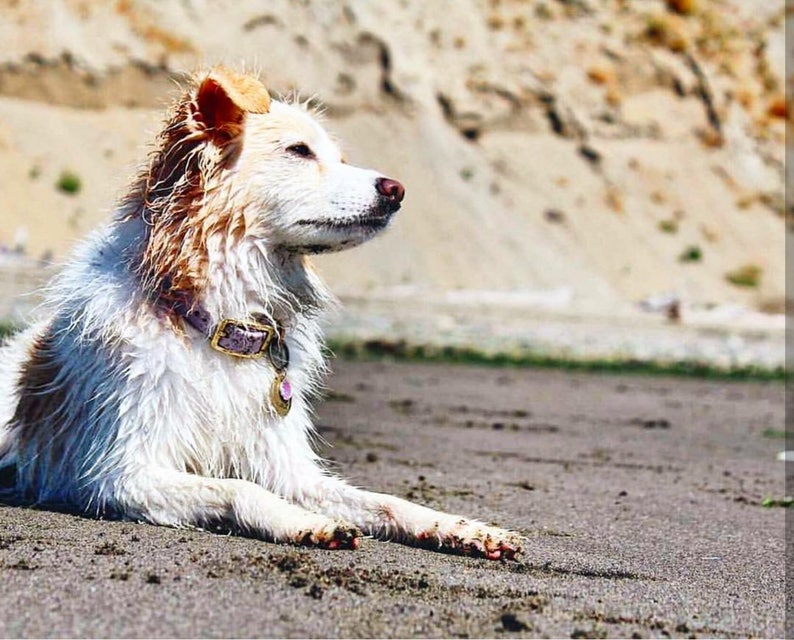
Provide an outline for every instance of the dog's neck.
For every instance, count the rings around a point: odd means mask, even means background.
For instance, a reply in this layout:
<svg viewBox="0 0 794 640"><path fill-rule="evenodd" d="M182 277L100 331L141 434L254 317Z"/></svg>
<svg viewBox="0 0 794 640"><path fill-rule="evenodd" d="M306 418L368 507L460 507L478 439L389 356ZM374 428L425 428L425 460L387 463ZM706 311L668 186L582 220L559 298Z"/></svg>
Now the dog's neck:
<svg viewBox="0 0 794 640"><path fill-rule="evenodd" d="M297 255L270 245L267 240L248 236L233 240L220 233L210 236L205 245L206 255L202 257L202 263L206 265L201 285L192 291L177 292L202 305L215 321L227 318L243 319L260 316L288 329L295 321L297 316L316 316L335 304L335 299L324 283L314 271L306 256ZM112 253L120 257L130 273L136 274L143 298L153 300L170 297L163 284L142 276L140 267L151 229L142 216L121 215L113 232L108 239Z"/></svg>
<svg viewBox="0 0 794 640"><path fill-rule="evenodd" d="M220 248L212 242L208 243L208 260L207 283L202 302L214 317L244 317L263 316L282 326L289 327L296 315L317 315L332 302L332 297L305 257L270 247L265 241L247 237L231 246Z"/></svg>

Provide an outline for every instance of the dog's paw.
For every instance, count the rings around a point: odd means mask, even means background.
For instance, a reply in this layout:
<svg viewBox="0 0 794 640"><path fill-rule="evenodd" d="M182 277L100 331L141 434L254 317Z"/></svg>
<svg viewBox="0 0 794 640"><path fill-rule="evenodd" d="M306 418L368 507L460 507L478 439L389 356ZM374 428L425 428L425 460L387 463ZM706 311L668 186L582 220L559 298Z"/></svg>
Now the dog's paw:
<svg viewBox="0 0 794 640"><path fill-rule="evenodd" d="M329 525L299 532L297 539L300 545L307 546L312 546L321 548L334 550L339 549L357 549L360 545L361 531L356 527L341 523L331 522Z"/></svg>
<svg viewBox="0 0 794 640"><path fill-rule="evenodd" d="M438 550L444 552L483 558L491 560L515 560L522 551L522 537L518 534L501 528L489 526L479 522L462 519L449 528L436 527L428 531L422 532L416 536L419 544L424 547Z"/></svg>

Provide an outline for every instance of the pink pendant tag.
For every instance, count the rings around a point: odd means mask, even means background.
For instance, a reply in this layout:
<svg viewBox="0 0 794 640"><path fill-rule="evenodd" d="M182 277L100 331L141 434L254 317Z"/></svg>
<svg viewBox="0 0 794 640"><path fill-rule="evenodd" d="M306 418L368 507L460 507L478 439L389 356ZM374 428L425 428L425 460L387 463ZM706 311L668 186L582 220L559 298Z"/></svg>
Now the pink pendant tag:
<svg viewBox="0 0 794 640"><path fill-rule="evenodd" d="M291 384L286 378L286 372L277 372L270 388L270 404L278 415L284 417L289 413L291 406L293 395L293 390Z"/></svg>
<svg viewBox="0 0 794 640"><path fill-rule="evenodd" d="M279 392L282 399L286 402L291 400L293 394L291 385L289 381L285 378L280 385Z"/></svg>

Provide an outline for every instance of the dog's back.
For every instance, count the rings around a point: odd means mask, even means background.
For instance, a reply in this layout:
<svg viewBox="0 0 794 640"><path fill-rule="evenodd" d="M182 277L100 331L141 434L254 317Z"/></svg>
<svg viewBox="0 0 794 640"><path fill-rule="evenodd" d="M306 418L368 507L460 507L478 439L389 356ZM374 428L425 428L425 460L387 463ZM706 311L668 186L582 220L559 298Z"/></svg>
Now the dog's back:
<svg viewBox="0 0 794 640"><path fill-rule="evenodd" d="M16 457L16 450L11 430L12 420L16 411L19 395L19 387L20 367L26 356L32 330L28 330L25 334L18 334L0 346L0 470L15 465ZM10 471L5 474L0 473L4 478Z"/></svg>
<svg viewBox="0 0 794 640"><path fill-rule="evenodd" d="M118 344L112 339L130 308L134 290L124 279L123 268L111 259L112 247L106 238L97 237L83 246L76 257L48 288L40 322L11 338L0 355L0 466L15 467L16 480L13 490L18 499L31 502L67 504L86 511L92 499L91 474L107 470L107 461L111 459L119 408L115 399L122 387L123 370L119 363Z"/></svg>

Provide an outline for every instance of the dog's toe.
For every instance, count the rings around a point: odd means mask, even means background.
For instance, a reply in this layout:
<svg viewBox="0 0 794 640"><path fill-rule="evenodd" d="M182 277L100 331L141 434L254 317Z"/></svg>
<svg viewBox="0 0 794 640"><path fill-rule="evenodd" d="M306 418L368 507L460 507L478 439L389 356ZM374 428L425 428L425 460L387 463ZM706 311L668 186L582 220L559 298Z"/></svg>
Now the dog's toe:
<svg viewBox="0 0 794 640"><path fill-rule="evenodd" d="M497 559L516 560L518 556L522 554L523 550L519 536L514 536L513 538L506 541L501 542L498 550L499 556L492 559Z"/></svg>
<svg viewBox="0 0 794 640"><path fill-rule="evenodd" d="M447 532L434 530L417 536L417 540L421 546L432 548L445 552L493 560L515 560L522 551L521 537L513 532L471 521L458 522L454 530Z"/></svg>
<svg viewBox="0 0 794 640"><path fill-rule="evenodd" d="M494 560L514 560L523 552L520 536L512 532L500 530L494 530L501 535L489 534L486 546L487 551L484 557Z"/></svg>
<svg viewBox="0 0 794 640"><path fill-rule="evenodd" d="M360 545L360 539L362 535L361 531L357 527L340 526L334 530L331 538L324 547L330 549L357 549Z"/></svg>
<svg viewBox="0 0 794 640"><path fill-rule="evenodd" d="M300 544L304 546L313 546L321 548L334 550L343 549L357 549L360 545L361 532L358 528L343 524L334 524L327 527L301 533L300 538Z"/></svg>

